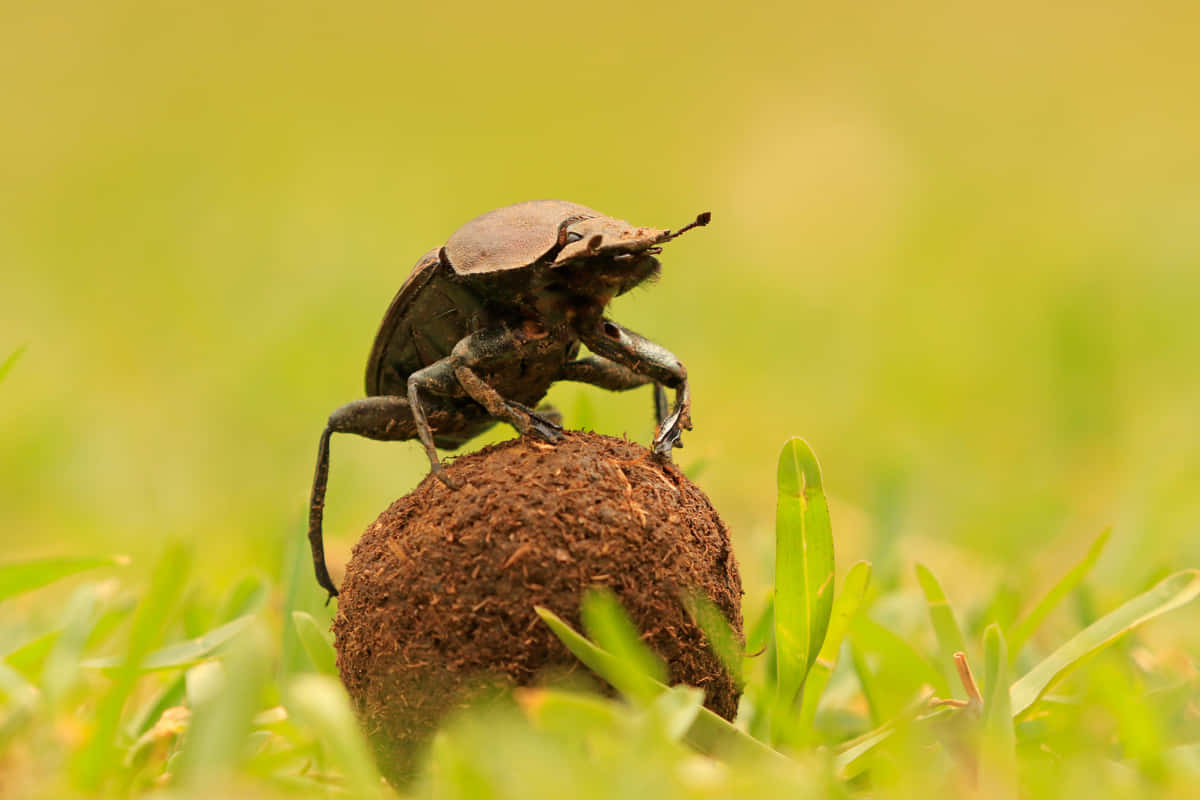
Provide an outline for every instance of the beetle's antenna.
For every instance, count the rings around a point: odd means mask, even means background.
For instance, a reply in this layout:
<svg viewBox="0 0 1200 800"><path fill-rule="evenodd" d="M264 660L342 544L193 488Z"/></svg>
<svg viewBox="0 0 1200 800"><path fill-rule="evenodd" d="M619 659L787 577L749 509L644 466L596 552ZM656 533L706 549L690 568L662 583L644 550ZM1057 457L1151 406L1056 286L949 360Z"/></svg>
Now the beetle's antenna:
<svg viewBox="0 0 1200 800"><path fill-rule="evenodd" d="M663 241L668 241L673 239L694 228L705 226L711 221L711 212L706 211L699 214L694 221L673 232L669 232Z"/></svg>

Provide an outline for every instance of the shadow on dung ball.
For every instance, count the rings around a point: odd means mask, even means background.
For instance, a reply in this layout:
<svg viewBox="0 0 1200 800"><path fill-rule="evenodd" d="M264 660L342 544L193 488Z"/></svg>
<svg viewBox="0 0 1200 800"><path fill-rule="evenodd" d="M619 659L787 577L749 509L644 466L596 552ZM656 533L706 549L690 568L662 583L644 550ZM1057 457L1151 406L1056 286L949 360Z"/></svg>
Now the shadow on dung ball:
<svg viewBox="0 0 1200 800"><path fill-rule="evenodd" d="M684 598L697 592L707 596L725 615L738 639L742 638L741 586L726 527L706 496L673 465L663 463L638 444L594 434L570 433L554 447L527 439L512 440L457 459L446 468L461 489L453 492L431 476L385 511L362 536L347 567L335 627L338 669L386 774L394 778L410 773L414 754L447 713L463 705L481 684L532 685L569 672L586 672L533 611L543 605L578 628L580 599L590 586L607 586L616 594L649 645L667 662L670 681L704 688L708 707L728 720L735 716L740 692L685 609Z"/></svg>

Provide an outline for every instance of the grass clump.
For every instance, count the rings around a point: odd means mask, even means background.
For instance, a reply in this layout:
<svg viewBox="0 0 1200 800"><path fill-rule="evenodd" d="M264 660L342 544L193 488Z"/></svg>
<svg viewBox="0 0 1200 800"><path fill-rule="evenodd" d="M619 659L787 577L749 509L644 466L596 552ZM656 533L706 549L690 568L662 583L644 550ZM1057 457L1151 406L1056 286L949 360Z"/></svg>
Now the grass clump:
<svg viewBox="0 0 1200 800"><path fill-rule="evenodd" d="M1200 596L1200 571L1176 571L1121 603L1069 606L1085 589L1108 532L1045 593L1020 592L1021 614L995 619L996 597L974 598L982 612L963 614L929 567L917 563L914 584L876 585L867 561L835 571L833 531L817 462L806 442L791 439L779 459L776 588L765 608L752 609L745 650L700 599L688 607L717 654L744 685L740 714L732 723L706 709L702 690L665 684L663 666L610 592L588 594L578 630L547 608L536 609L541 621L583 664L617 689L618 698L562 688L525 688L451 718L431 740L415 783L397 790L384 783L334 670L328 611L311 602L299 550L276 578L248 577L218 599L193 588L187 576L193 553L175 540L166 545L145 586L136 590L122 576L122 561L106 557L10 562L0 567L3 636L0 687L0 781L7 797L140 796L167 787L177 796L270 796L429 796L461 798L612 797L913 796L976 792L986 797L1141 796L1182 792L1200 778L1200 702L1193 655L1151 644L1142 627ZM1075 618L1073 632L1056 642L1043 632L1046 619Z"/></svg>

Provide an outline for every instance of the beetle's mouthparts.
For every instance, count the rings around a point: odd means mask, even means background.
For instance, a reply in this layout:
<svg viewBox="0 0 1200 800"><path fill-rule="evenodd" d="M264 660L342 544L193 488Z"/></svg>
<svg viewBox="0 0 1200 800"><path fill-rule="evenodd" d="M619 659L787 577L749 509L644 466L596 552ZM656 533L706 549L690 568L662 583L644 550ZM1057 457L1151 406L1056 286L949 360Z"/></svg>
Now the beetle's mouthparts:
<svg viewBox="0 0 1200 800"><path fill-rule="evenodd" d="M706 211L699 214L694 221L673 232L669 231L662 241L669 241L696 227L706 226L711 220L711 212Z"/></svg>

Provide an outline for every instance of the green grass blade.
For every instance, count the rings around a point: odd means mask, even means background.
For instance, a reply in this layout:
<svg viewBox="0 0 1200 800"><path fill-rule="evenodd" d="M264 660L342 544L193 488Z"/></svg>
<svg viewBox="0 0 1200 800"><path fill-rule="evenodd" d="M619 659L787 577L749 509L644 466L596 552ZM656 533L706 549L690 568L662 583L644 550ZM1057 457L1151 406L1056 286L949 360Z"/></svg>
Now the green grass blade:
<svg viewBox="0 0 1200 800"><path fill-rule="evenodd" d="M65 622L49 630L41 630L35 635L24 640L15 640L11 643L12 649L7 651L6 646L0 646L4 660L31 680L37 679L65 626ZM124 623L136 607L136 599L129 596L120 596L112 601L101 603L101 610L91 629L84 650L90 649L105 641L110 634Z"/></svg>
<svg viewBox="0 0 1200 800"><path fill-rule="evenodd" d="M889 727L880 727L857 739L848 747L837 754L833 759L833 769L838 778L842 780L848 780L862 773L866 769L860 765L862 760L876 747L888 739L893 734L893 729Z"/></svg>
<svg viewBox="0 0 1200 800"><path fill-rule="evenodd" d="M774 640L774 593L772 589L759 616L746 630L746 642L741 671L743 677L750 675L756 670L762 670L765 691L772 695L776 694L777 674Z"/></svg>
<svg viewBox="0 0 1200 800"><path fill-rule="evenodd" d="M20 734L24 733L43 708L43 693L20 673L3 662L0 662L0 753L8 753L7 747Z"/></svg>
<svg viewBox="0 0 1200 800"><path fill-rule="evenodd" d="M185 696L186 678L187 672L181 672L169 683L160 689L135 717L131 719L125 730L128 739L136 740L140 737L156 723L167 709L181 704Z"/></svg>
<svg viewBox="0 0 1200 800"><path fill-rule="evenodd" d="M878 727L884 723L886 715L881 705L881 699L882 692L876 681L876 676L871 670L862 648L851 638L849 642L849 650L853 667L866 705L871 724Z"/></svg>
<svg viewBox="0 0 1200 800"><path fill-rule="evenodd" d="M0 381L1 383L26 351L28 344L23 344L10 354L0 366Z"/></svg>
<svg viewBox="0 0 1200 800"><path fill-rule="evenodd" d="M164 647L146 655L136 669L141 672L147 672L189 667L210 656L230 642L246 629L254 619L254 615L246 615L213 629L198 637ZM90 669L112 670L126 667L124 656L113 656L85 660L81 665Z"/></svg>
<svg viewBox="0 0 1200 800"><path fill-rule="evenodd" d="M1081 661L1111 643L1123 634L1147 621L1190 602L1200 595L1200 570L1192 569L1174 574L1090 625L1056 650L1012 686L1010 695L1013 715L1019 717Z"/></svg>
<svg viewBox="0 0 1200 800"><path fill-rule="evenodd" d="M539 729L564 738L577 735L579 731L613 729L619 729L629 718L627 705L591 694L553 689L522 689L515 690L514 694L518 704L525 716Z"/></svg>
<svg viewBox="0 0 1200 800"><path fill-rule="evenodd" d="M642 705L648 705L670 687L643 674L636 678L626 687L619 686L617 682L628 680L631 674L616 658L587 639L551 611L543 607L535 607L536 612L568 649L586 666L627 696L638 697ZM766 756L781 759L785 757L706 708L702 708L684 740L704 752L720 752L735 756L740 754L752 757Z"/></svg>
<svg viewBox="0 0 1200 800"><path fill-rule="evenodd" d="M337 676L336 654L328 633L322 629L313 616L304 611L293 611L292 616L296 631L306 653L318 672L328 675Z"/></svg>
<svg viewBox="0 0 1200 800"><path fill-rule="evenodd" d="M255 613L263 607L270 598L272 587L262 578L255 576L247 576L237 583L230 591L223 602L217 621L222 623L232 621L237 618Z"/></svg>
<svg viewBox="0 0 1200 800"><path fill-rule="evenodd" d="M627 614L615 594L607 587L593 587L586 592L581 603L581 615L585 632L601 648L613 655L624 668L649 676L660 683L666 682L668 669L662 659L644 643L637 628Z"/></svg>
<svg viewBox="0 0 1200 800"><path fill-rule="evenodd" d="M891 737L897 730L911 723L929 708L930 695L926 694L915 699L885 722L881 723L875 728L837 746L831 764L835 773L840 779L847 780L860 774L866 769L867 757L873 750Z"/></svg>
<svg viewBox="0 0 1200 800"><path fill-rule="evenodd" d="M627 663L594 644L547 608L535 607L536 612L568 649L586 666L617 689L623 695L639 705L645 705L653 701L662 686L647 674L630 669Z"/></svg>
<svg viewBox="0 0 1200 800"><path fill-rule="evenodd" d="M1008 731L1004 738L1010 738L1012 733L1011 699L1009 693L1007 646L1002 632L998 625L992 624L984 632L984 678L983 693L984 697L983 716L985 727L992 727L1001 732Z"/></svg>
<svg viewBox="0 0 1200 800"><path fill-rule="evenodd" d="M347 796L367 798L383 796L383 787L367 742L341 685L335 678L309 673L297 676L288 683L286 705L291 715L308 730L317 736L332 766L344 776Z"/></svg>
<svg viewBox="0 0 1200 800"><path fill-rule="evenodd" d="M983 732L979 771L979 785L990 787L989 797L1017 798L1016 778L1017 774L1016 737L1010 702L1008 672L1009 662L1006 643L1000 627L993 623L984 632L984 673L982 721Z"/></svg>
<svg viewBox="0 0 1200 800"><path fill-rule="evenodd" d="M931 622L937 638L939 653L937 665L956 699L966 699L965 692L955 677L956 673L954 654L958 652L967 653L967 648L964 636L946 596L939 582L932 572L919 562L916 566L916 574L925 597Z"/></svg>
<svg viewBox="0 0 1200 800"><path fill-rule="evenodd" d="M85 583L75 589L68 603L59 634L47 655L41 671L40 688L45 693L47 705L54 709L70 696L70 690L80 682L82 655L99 617L99 601L97 587L91 583Z"/></svg>
<svg viewBox="0 0 1200 800"><path fill-rule="evenodd" d="M711 649L728 673L738 685L744 684L743 675L743 645L733 630L721 609L706 596L700 593L689 593L680 598L693 620L704 635Z"/></svg>
<svg viewBox="0 0 1200 800"><path fill-rule="evenodd" d="M807 677L800 713L798 730L806 734L813 730L817 707L838 661L841 648L853 621L862 606L870 580L872 566L870 562L860 561L851 566L844 579L841 590L834 602L828 631L817 658Z"/></svg>
<svg viewBox="0 0 1200 800"><path fill-rule="evenodd" d="M766 648L771 642L773 626L774 595L773 591L766 599L763 609L753 623L747 626L746 641L746 654L754 654Z"/></svg>
<svg viewBox="0 0 1200 800"><path fill-rule="evenodd" d="M912 696L924 685L932 686L939 697L949 696L949 686L939 670L924 657L914 646L892 631L863 614L859 614L851 624L851 640L866 654L872 654L877 659L876 686L884 692L878 699L883 702L884 719L890 716L889 707L892 712L908 704Z"/></svg>
<svg viewBox="0 0 1200 800"><path fill-rule="evenodd" d="M281 549L283 553L280 578L281 609L285 619L294 611L303 611L312 615L316 621L329 621L336 610L337 599L326 602L327 598L314 579L311 555L307 540L290 526L281 532ZM281 682L289 675L309 672L311 663L295 625L280 625L281 649L279 661L279 678Z"/></svg>
<svg viewBox="0 0 1200 800"><path fill-rule="evenodd" d="M36 680L45 661L63 630L56 628L39 634L23 641L15 640L10 643L5 643L5 647L12 647L1 655L3 661L30 680Z"/></svg>
<svg viewBox="0 0 1200 800"><path fill-rule="evenodd" d="M776 557L775 566L775 631L780 697L784 703L790 703L801 689L807 672L815 660L826 635L833 603L834 556L832 534L827 502L823 493L819 464L809 445L801 438L792 438L785 445L779 458L777 476Z"/></svg>
<svg viewBox="0 0 1200 800"><path fill-rule="evenodd" d="M660 693L649 709L650 715L655 720L669 741L677 742L683 739L692 728L703 706L704 698L703 690L690 686L680 685L671 687Z"/></svg>
<svg viewBox="0 0 1200 800"><path fill-rule="evenodd" d="M220 662L205 664L190 671L187 683L187 694L192 713L186 740L175 770L180 786L220 786L240 764L245 756L253 718L258 711L269 679L270 637L262 625L250 629Z"/></svg>
<svg viewBox="0 0 1200 800"><path fill-rule="evenodd" d="M4 564L0 566L0 601L37 589L61 579L81 572L105 566L124 565L128 561L117 557L51 557Z"/></svg>
<svg viewBox="0 0 1200 800"><path fill-rule="evenodd" d="M1045 619L1082 581L1098 560L1111 536L1111 529L1106 529L1094 541L1084 558L1063 576L1031 611L1027 616L1013 626L1008 635L1010 657L1015 659L1028 640Z"/></svg>
<svg viewBox="0 0 1200 800"><path fill-rule="evenodd" d="M121 712L134 688L143 660L163 635L168 621L182 593L190 559L187 549L178 541L170 541L152 571L150 585L134 613L124 659L121 666L115 671L113 685L99 702L92 736L87 745L78 755L74 765L74 776L79 785L86 790L95 790L109 773L120 767L120 759L116 758L115 741L120 725Z"/></svg>

